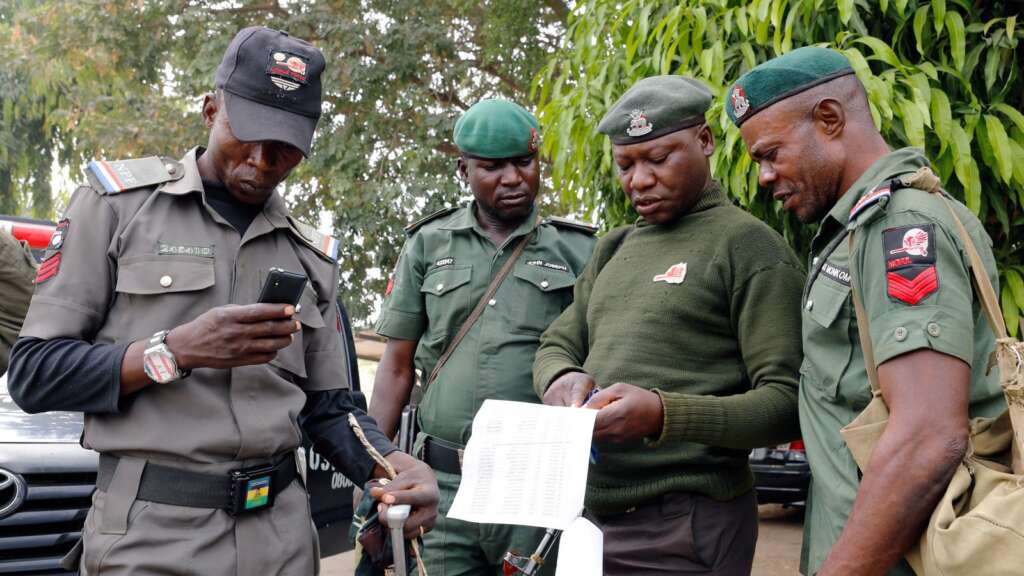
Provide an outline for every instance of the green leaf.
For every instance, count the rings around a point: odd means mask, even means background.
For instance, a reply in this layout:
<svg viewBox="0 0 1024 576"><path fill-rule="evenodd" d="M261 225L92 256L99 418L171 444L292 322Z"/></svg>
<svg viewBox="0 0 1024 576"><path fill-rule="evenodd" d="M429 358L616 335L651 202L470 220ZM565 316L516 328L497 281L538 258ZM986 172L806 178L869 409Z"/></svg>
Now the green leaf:
<svg viewBox="0 0 1024 576"><path fill-rule="evenodd" d="M946 13L946 0L931 0L931 6L934 13L934 26L936 34L941 33Z"/></svg>
<svg viewBox="0 0 1024 576"><path fill-rule="evenodd" d="M1014 15L1007 18L1006 27L1006 31L1007 37L1010 41L1011 45L1011 48L1016 48L1018 42L1015 35L1015 28L1017 17L1017 15Z"/></svg>
<svg viewBox="0 0 1024 576"><path fill-rule="evenodd" d="M1013 153L1009 144L1009 138L1000 120L996 116L989 114L984 114L986 131L996 160L998 170L998 174L1004 183L1009 183L1013 172Z"/></svg>
<svg viewBox="0 0 1024 576"><path fill-rule="evenodd" d="M984 73L986 91L991 92L993 86L997 78L997 74L1001 57L1001 50L992 46L988 51Z"/></svg>
<svg viewBox="0 0 1024 576"><path fill-rule="evenodd" d="M1008 286L1003 286L1001 292L1001 306L1004 319L1008 332L1011 336L1016 337L1019 326L1019 309Z"/></svg>
<svg viewBox="0 0 1024 576"><path fill-rule="evenodd" d="M895 53L890 46L880 39L870 36L861 36L854 41L865 45L871 48L874 53L874 57L896 68L902 68L902 65Z"/></svg>
<svg viewBox="0 0 1024 576"><path fill-rule="evenodd" d="M931 113L932 125L935 132L943 143L943 148L952 137L952 114L949 100L947 95L940 89L936 88L931 91Z"/></svg>
<svg viewBox="0 0 1024 576"><path fill-rule="evenodd" d="M751 46L749 42L745 42L740 45L740 50L744 58L744 62L748 69L752 68L756 66L757 62L755 55Z"/></svg>
<svg viewBox="0 0 1024 576"><path fill-rule="evenodd" d="M1018 270L1011 268L1006 268L1004 272L1008 286L1015 302L1024 307L1024 279L1018 271Z"/></svg>
<svg viewBox="0 0 1024 576"><path fill-rule="evenodd" d="M1022 133L1024 133L1024 115L1018 110L1004 103L995 103L990 108L1001 113L1011 120Z"/></svg>
<svg viewBox="0 0 1024 576"><path fill-rule="evenodd" d="M958 12L951 11L946 14L945 20L950 39L951 50L954 67L958 70L962 70L965 60L965 54L966 50L964 26L962 18Z"/></svg>
<svg viewBox="0 0 1024 576"><path fill-rule="evenodd" d="M924 124L920 110L915 102L906 99L898 96L897 102L902 115L903 125L909 145L924 148L925 143Z"/></svg>
<svg viewBox="0 0 1024 576"><path fill-rule="evenodd" d="M838 0L837 3L840 19L843 24L847 24L853 14L854 6L854 0Z"/></svg>
<svg viewBox="0 0 1024 576"><path fill-rule="evenodd" d="M920 55L925 55L925 44L927 40L925 36L925 27L929 10L929 6L922 4L915 12L913 20L913 26L916 42L916 47Z"/></svg>
<svg viewBox="0 0 1024 576"><path fill-rule="evenodd" d="M908 3L908 0L894 0L894 5L899 16L901 17L904 15L906 7Z"/></svg>

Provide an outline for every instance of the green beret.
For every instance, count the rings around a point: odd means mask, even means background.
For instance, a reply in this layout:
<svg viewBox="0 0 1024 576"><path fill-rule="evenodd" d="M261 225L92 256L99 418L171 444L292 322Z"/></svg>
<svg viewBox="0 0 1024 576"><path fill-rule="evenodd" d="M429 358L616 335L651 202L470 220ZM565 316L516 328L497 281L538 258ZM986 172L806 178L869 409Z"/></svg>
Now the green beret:
<svg viewBox="0 0 1024 576"><path fill-rule="evenodd" d="M541 144L539 124L535 117L522 107L510 101L494 99L480 101L468 109L458 120L454 129L454 141L459 150L469 156L488 159L513 158L530 155L537 152Z"/></svg>
<svg viewBox="0 0 1024 576"><path fill-rule="evenodd" d="M631 144L650 140L705 122L704 115L711 103L712 95L709 89L699 81L681 76L665 75L641 79L625 92L604 116L598 127L598 131L609 136L614 145Z"/></svg>
<svg viewBox="0 0 1024 576"><path fill-rule="evenodd" d="M743 75L731 88L725 106L729 118L738 126L758 112L784 99L839 77L854 73L849 61L844 55L832 49L819 47L803 47L762 63Z"/></svg>

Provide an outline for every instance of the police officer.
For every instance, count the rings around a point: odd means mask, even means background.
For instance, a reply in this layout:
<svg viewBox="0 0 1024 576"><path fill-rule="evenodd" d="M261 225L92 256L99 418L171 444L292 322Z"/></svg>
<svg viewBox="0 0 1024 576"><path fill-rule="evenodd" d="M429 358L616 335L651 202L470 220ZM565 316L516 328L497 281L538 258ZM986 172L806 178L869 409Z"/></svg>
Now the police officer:
<svg viewBox="0 0 1024 576"><path fill-rule="evenodd" d="M12 358L10 392L26 411L73 410L86 412L83 445L101 453L97 489L83 531L82 574L281 574L310 575L318 562L307 494L298 478L294 454L304 428L327 458L358 484L383 473L354 436L345 417L355 412L374 445L402 474L379 494L385 503L406 502L418 508L408 527L430 526L436 505L436 487L428 467L393 449L367 416L356 411L348 389L335 300L338 282L333 240L292 218L276 188L308 153L321 108L322 53L308 43L274 30L257 27L244 29L232 40L216 74L216 93L205 97L201 114L210 131L207 147L190 150L180 161L156 158L90 164L88 184L76 190L39 269L36 292ZM274 268L309 276L298 305L256 304L265 277Z"/></svg>
<svg viewBox="0 0 1024 576"><path fill-rule="evenodd" d="M621 186L640 217L635 223L612 230L598 242L592 261L576 284L574 303L544 332L534 367L535 389L547 404L598 408L594 436L597 454L588 476L586 512L604 532L604 571L609 576L677 574L747 575L751 569L757 533L757 511L748 451L797 437L796 392L800 359L800 328L797 307L804 274L796 257L777 233L732 203L710 173L709 159L716 146L704 116L712 100L709 90L696 80L679 76L657 76L638 81L609 110L597 129L610 137ZM597 386L601 392L584 401Z"/></svg>
<svg viewBox="0 0 1024 576"><path fill-rule="evenodd" d="M445 517L460 482L461 451L470 436L472 420L485 398L537 402L530 385L530 369L541 332L571 302L573 285L589 258L595 242L592 227L554 218L538 220L536 200L540 184L539 125L531 114L513 102L486 99L468 109L455 125L454 140L459 149L458 175L472 190L474 200L465 207L442 210L408 226L407 239L375 329L389 340L377 373L370 411L386 434L394 434L400 412L411 393L417 367L426 381L447 347L522 240L528 242L495 294L487 300L484 311L427 388L419 409L420 438L417 443L425 461L436 471L442 495L441 518L424 540L426 565L431 576L494 574L504 553L513 549L527 555L535 549L545 531L537 528L473 524ZM543 573L553 574L553 553Z"/></svg>
<svg viewBox="0 0 1024 576"><path fill-rule="evenodd" d="M891 149L874 125L864 89L844 55L830 49L807 46L760 65L741 77L729 91L726 111L738 126L752 158L759 163L759 182L804 223L821 222L811 246L810 271L802 302L804 354L799 402L801 426L813 477L806 518L801 569L804 574L912 574L902 555L913 545L965 450L969 416L993 416L1005 409L995 371L988 370L995 343L972 290L968 260L948 209L937 195L906 186L904 177L929 164L920 149ZM851 297L851 285L857 287L866 310L882 394L891 416L866 470L859 471L839 432L868 404L871 395ZM960 203L954 205L982 256L993 285L998 281L989 239L979 221ZM853 257L847 245L850 234L854 236Z"/></svg>
<svg viewBox="0 0 1024 576"><path fill-rule="evenodd" d="M6 372L10 352L20 330L31 299L36 271L36 265L28 246L0 228L0 294L4 294L0 301L0 375Z"/></svg>

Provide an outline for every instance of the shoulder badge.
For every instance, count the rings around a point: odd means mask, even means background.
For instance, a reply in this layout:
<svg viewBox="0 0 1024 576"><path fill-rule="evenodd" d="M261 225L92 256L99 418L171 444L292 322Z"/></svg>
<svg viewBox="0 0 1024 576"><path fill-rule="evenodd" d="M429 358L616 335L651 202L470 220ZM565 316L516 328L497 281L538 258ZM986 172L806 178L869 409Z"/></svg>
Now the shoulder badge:
<svg viewBox="0 0 1024 576"><path fill-rule="evenodd" d="M424 225L436 219L451 214L460 208L456 206L442 209L429 214L411 223L404 227L406 234L410 236L417 230Z"/></svg>
<svg viewBox="0 0 1024 576"><path fill-rule="evenodd" d="M300 221L288 214L287 219L290 227L302 241L319 254L333 262L336 261L340 245L338 240L332 236L319 232L315 227Z"/></svg>
<svg viewBox="0 0 1024 576"><path fill-rule="evenodd" d="M551 224L561 228L565 228L575 230L590 235L595 235L598 230L598 227L588 223L573 220L556 216L550 216L544 220L544 223Z"/></svg>
<svg viewBox="0 0 1024 576"><path fill-rule="evenodd" d="M101 194L109 195L160 184L179 179L184 176L184 170L180 163L175 160L154 156L144 158L112 161L100 160L91 161L88 165L87 175L93 188Z"/></svg>

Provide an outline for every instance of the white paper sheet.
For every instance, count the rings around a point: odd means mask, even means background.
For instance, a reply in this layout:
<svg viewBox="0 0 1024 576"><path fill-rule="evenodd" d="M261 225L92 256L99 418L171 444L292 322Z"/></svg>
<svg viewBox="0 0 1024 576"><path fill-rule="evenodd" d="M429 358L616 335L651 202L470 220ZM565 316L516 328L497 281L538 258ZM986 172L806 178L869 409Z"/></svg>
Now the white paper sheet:
<svg viewBox="0 0 1024 576"><path fill-rule="evenodd" d="M583 507L591 441L597 410L548 406L537 404L492 400L486 400L474 419L471 438L464 453L461 483L447 517L473 522L523 525L564 530L579 516Z"/></svg>
<svg viewBox="0 0 1024 576"><path fill-rule="evenodd" d="M561 535L555 576L603 576L603 534L599 528L583 517L579 517Z"/></svg>

